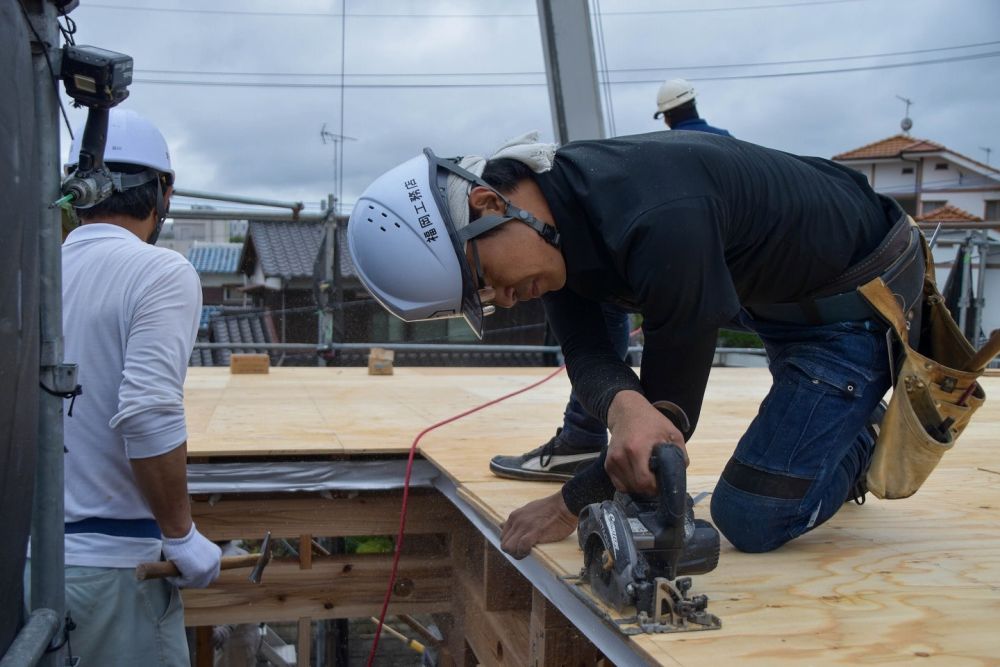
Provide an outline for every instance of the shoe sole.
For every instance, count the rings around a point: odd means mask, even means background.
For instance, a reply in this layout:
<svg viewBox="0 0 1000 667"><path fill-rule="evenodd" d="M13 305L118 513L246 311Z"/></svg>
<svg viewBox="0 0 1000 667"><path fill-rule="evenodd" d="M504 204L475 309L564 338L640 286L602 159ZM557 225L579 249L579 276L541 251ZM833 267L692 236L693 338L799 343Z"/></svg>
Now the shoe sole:
<svg viewBox="0 0 1000 667"><path fill-rule="evenodd" d="M572 479L573 473L562 473L549 471L545 472L541 471L527 471L518 467L514 468L502 466L491 461L489 466L492 473L498 477L524 481L553 481L564 482Z"/></svg>

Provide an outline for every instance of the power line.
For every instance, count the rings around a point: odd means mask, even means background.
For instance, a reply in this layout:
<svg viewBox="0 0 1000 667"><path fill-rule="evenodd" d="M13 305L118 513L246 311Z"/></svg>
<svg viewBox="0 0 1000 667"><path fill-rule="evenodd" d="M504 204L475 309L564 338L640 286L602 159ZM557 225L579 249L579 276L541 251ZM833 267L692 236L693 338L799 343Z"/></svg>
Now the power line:
<svg viewBox="0 0 1000 667"><path fill-rule="evenodd" d="M857 60L929 53L993 46L1000 44L1000 40L904 51L804 59L740 63L700 65L682 65L667 67L624 68L604 69L606 73L688 71L695 70L774 66ZM288 77L369 77L373 78L402 77L523 76L542 76L545 72L537 71L483 72L435 72L413 73L318 73L296 72L248 72L209 70L148 69L136 68L135 73L153 74L225 76Z"/></svg>
<svg viewBox="0 0 1000 667"><path fill-rule="evenodd" d="M176 8L149 6L137 6L97 3L87 3L85 7L106 10L116 10L235 16L337 18L344 16L351 18L380 19L416 18L425 19L450 18L536 18L537 14L533 12L481 13L361 13L307 12L245 11L193 8ZM741 6L729 6L710 8L690 8L604 12L605 15L624 16L712 13L783 8L806 8L816 6L864 2L866 0L814 0L809 2L788 2Z"/></svg>
<svg viewBox="0 0 1000 667"><path fill-rule="evenodd" d="M326 89L337 88L370 89L442 89L446 88L459 89L493 87L536 87L545 86L545 82L443 83L413 83L379 84L262 82L208 81L134 78L132 82L159 85L177 85L221 87L276 88ZM1000 50L984 53L918 61L857 67L793 72L706 77L686 77L691 81L740 80L752 79L792 77L879 70L974 60L1000 56ZM610 81L610 85L622 85L659 83L660 79Z"/></svg>

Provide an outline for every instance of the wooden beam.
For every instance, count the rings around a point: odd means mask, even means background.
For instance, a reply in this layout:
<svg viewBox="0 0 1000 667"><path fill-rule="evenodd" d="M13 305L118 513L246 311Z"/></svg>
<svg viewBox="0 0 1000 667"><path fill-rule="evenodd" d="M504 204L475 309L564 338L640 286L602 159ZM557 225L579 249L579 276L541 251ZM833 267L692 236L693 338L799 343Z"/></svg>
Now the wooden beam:
<svg viewBox="0 0 1000 667"><path fill-rule="evenodd" d="M301 570L297 561L271 561L259 585L248 583L245 572L237 570L224 571L216 582L208 589L187 589L182 592L185 609L185 623L189 626L286 621L297 621L301 618L324 619L366 617L378 614L391 568L392 555L339 555L314 559L310 570ZM403 555L400 560L397 583L391 598L391 612L416 614L450 610L453 571L449 559L442 558L410 557Z"/></svg>
<svg viewBox="0 0 1000 667"><path fill-rule="evenodd" d="M481 588L462 574L455 577L456 612L463 618L462 631L466 642L481 665L526 665L529 654L529 614L523 611L487 611Z"/></svg>
<svg viewBox="0 0 1000 667"><path fill-rule="evenodd" d="M533 592L530 620L530 645L529 662L525 663L532 666L565 665L593 665L604 659L602 655L576 627L535 588Z"/></svg>
<svg viewBox="0 0 1000 667"><path fill-rule="evenodd" d="M532 606L532 586L502 554L491 545L487 544L484 549L483 564L483 593L486 611L522 610L527 612Z"/></svg>
<svg viewBox="0 0 1000 667"><path fill-rule="evenodd" d="M297 538L304 534L325 537L339 537L369 535L396 535L399 523L400 498L398 494L370 494L347 497L324 498L318 495L299 497L279 496L267 497L224 497L212 504L205 500L193 500L192 513L200 532L211 540L256 539L267 530L272 531L272 538ZM448 532L457 511L443 496L434 492L410 494L406 533L419 534Z"/></svg>

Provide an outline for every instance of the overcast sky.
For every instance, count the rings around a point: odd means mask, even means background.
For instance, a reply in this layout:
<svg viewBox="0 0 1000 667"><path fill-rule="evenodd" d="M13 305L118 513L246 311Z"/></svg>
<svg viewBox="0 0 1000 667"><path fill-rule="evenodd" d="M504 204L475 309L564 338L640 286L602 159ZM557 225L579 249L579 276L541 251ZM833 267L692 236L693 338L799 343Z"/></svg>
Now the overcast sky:
<svg viewBox="0 0 1000 667"><path fill-rule="evenodd" d="M487 154L507 138L534 128L553 141L535 0L286 0L219 0L83 0L71 16L78 26L76 41L130 54L135 61L135 81L126 105L158 123L170 143L179 187L307 202L313 206L337 189L334 142L321 140L321 130L352 138L343 142L343 200L348 207L373 178L430 145L438 155ZM912 99L913 136L933 140L983 162L992 147L991 165L1000 165L1000 1L988 0L591 0L601 75L612 83L601 91L612 105L604 120L609 136L660 130L662 121L652 121L659 81L681 76L694 81L701 116L745 140L797 153L827 157L898 133L905 106L896 95ZM824 70L856 70L796 76L761 76ZM71 123L82 126L86 114L70 108ZM64 129L63 154L70 145Z"/></svg>

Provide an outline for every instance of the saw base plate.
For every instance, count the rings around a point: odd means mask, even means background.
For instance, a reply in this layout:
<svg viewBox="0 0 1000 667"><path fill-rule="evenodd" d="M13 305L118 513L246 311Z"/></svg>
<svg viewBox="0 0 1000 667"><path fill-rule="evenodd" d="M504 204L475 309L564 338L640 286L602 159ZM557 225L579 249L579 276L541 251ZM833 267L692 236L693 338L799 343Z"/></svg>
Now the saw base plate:
<svg viewBox="0 0 1000 667"><path fill-rule="evenodd" d="M721 620L716 616L706 611L691 612L684 607L688 601L686 590L682 592L671 582L663 578L656 578L657 591L655 607L652 614L638 610L633 606L626 607L619 612L596 597L582 572L581 575L566 575L561 578L568 584L571 591L597 615L625 635L679 633L721 629Z"/></svg>

